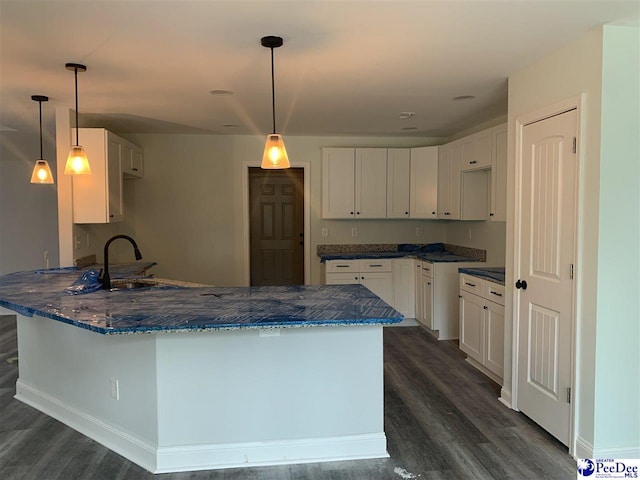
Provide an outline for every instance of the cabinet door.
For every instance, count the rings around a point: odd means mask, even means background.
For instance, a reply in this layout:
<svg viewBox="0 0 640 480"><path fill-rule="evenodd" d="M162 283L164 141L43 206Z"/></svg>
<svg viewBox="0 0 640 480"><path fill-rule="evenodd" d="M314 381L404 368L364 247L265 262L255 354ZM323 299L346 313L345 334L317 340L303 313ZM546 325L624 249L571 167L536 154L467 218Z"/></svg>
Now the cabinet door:
<svg viewBox="0 0 640 480"><path fill-rule="evenodd" d="M121 144L118 138L107 132L107 174L108 196L108 222L115 222L122 221L123 217L123 192L121 156Z"/></svg>
<svg viewBox="0 0 640 480"><path fill-rule="evenodd" d="M434 219L437 218L438 201L438 179L439 147L423 147L411 149L411 187L410 218Z"/></svg>
<svg viewBox="0 0 640 480"><path fill-rule="evenodd" d="M433 308L433 278L422 274L422 323L431 330L435 330Z"/></svg>
<svg viewBox="0 0 640 480"><path fill-rule="evenodd" d="M506 192L507 184L506 180L507 158L507 124L503 124L492 129L492 158L491 181L491 196L490 219L493 221L506 221Z"/></svg>
<svg viewBox="0 0 640 480"><path fill-rule="evenodd" d="M453 142L452 145L451 158L449 172L449 214L446 218L453 220L457 220L461 218L461 144L458 142Z"/></svg>
<svg viewBox="0 0 640 480"><path fill-rule="evenodd" d="M485 340L485 347L483 363L490 371L503 378L504 374L504 320L505 310L504 306L498 304L490 301L486 301L484 312Z"/></svg>
<svg viewBox="0 0 640 480"><path fill-rule="evenodd" d="M461 144L461 170L466 171L491 167L492 153L492 129L487 129L472 135L464 138L460 140Z"/></svg>
<svg viewBox="0 0 640 480"><path fill-rule="evenodd" d="M392 259L394 292L394 302L392 306L406 317L411 318L415 318L415 294L414 271L414 260L410 259Z"/></svg>
<svg viewBox="0 0 640 480"><path fill-rule="evenodd" d="M424 323L423 308L423 300L422 277L422 261L418 260L414 260L414 271L415 305L415 317L420 323Z"/></svg>
<svg viewBox="0 0 640 480"><path fill-rule="evenodd" d="M355 193L354 189L355 181L355 148L323 148L322 198L322 218L330 219L349 218L354 218L355 214L355 203L354 205Z"/></svg>
<svg viewBox="0 0 640 480"><path fill-rule="evenodd" d="M355 172L355 206L356 218L386 218L386 210L387 204L386 195L387 181L386 177L387 173L387 149L381 148L360 148L356 149Z"/></svg>
<svg viewBox="0 0 640 480"><path fill-rule="evenodd" d="M410 175L411 149L403 149L391 148L387 150L387 218L409 218L410 190Z"/></svg>
<svg viewBox="0 0 640 480"><path fill-rule="evenodd" d="M121 144L121 152L122 172L125 177L132 178L142 178L143 174L143 151L138 147L128 142L123 140Z"/></svg>
<svg viewBox="0 0 640 480"><path fill-rule="evenodd" d="M366 273L361 273L361 283L378 296L388 304L393 306L394 299L393 276L391 272L368 272Z"/></svg>
<svg viewBox="0 0 640 480"><path fill-rule="evenodd" d="M437 218L442 219L448 219L450 215L451 174L451 170L453 149L453 144L447 144L439 148L438 174L437 193Z"/></svg>
<svg viewBox="0 0 640 480"><path fill-rule="evenodd" d="M483 349L484 337L483 319L484 311L484 299L464 291L460 291L459 312L460 323L459 336L459 348L479 363L483 363L484 347Z"/></svg>

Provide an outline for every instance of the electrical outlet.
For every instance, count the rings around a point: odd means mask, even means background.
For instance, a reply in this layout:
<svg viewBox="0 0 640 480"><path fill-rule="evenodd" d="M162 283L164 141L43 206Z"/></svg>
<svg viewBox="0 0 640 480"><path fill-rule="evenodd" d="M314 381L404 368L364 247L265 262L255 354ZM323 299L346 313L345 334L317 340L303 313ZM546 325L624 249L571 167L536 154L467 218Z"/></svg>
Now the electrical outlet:
<svg viewBox="0 0 640 480"><path fill-rule="evenodd" d="M325 238L329 236L329 233L328 228L322 228L321 231L321 236Z"/></svg>
<svg viewBox="0 0 640 480"><path fill-rule="evenodd" d="M358 237L358 229L359 228L355 227L351 229L351 233L352 237Z"/></svg>
<svg viewBox="0 0 640 480"><path fill-rule="evenodd" d="M88 232L86 235L86 246L89 247L90 245L90 236Z"/></svg>
<svg viewBox="0 0 640 480"><path fill-rule="evenodd" d="M119 383L118 379L114 378L110 378L110 385L111 397L116 400L119 400Z"/></svg>
<svg viewBox="0 0 640 480"><path fill-rule="evenodd" d="M416 236L422 236L423 234L423 229L420 227L416 227Z"/></svg>
<svg viewBox="0 0 640 480"><path fill-rule="evenodd" d="M82 245L80 240L77 234L74 238L74 242L75 248L76 250L80 249Z"/></svg>
<svg viewBox="0 0 640 480"><path fill-rule="evenodd" d="M468 231L468 239L471 239L472 237L472 231L470 228Z"/></svg>

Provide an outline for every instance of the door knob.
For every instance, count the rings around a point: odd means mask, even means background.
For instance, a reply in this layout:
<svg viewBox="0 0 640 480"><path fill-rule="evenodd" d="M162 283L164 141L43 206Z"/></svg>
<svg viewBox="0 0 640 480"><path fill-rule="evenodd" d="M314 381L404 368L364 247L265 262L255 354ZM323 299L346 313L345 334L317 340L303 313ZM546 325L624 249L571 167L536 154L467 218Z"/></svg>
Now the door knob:
<svg viewBox="0 0 640 480"><path fill-rule="evenodd" d="M521 289L526 290L527 288L527 282L524 280L517 280L515 284L515 286L517 289Z"/></svg>

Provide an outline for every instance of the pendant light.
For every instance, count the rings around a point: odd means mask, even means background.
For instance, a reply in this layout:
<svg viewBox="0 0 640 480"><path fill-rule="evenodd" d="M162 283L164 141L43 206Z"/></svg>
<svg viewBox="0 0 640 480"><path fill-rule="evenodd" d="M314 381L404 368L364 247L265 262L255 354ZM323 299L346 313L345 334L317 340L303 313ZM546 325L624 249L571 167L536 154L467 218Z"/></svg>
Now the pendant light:
<svg viewBox="0 0 640 480"><path fill-rule="evenodd" d="M78 107L78 95L77 76L78 72L85 72L88 68L84 65L75 63L67 63L65 66L67 70L74 71L75 81L75 93L76 143L71 148L69 155L66 162L64 173L68 175L90 175L91 171L86 153L84 149L79 143Z"/></svg>
<svg viewBox="0 0 640 480"><path fill-rule="evenodd" d="M261 39L262 46L271 49L271 70L272 92L272 107L273 133L267 135L261 168L266 169L282 169L289 168L290 166L284 143L281 135L276 133L275 110L274 61L274 49L283 45L283 38L275 36L266 36Z"/></svg>
<svg viewBox="0 0 640 480"><path fill-rule="evenodd" d="M42 102L46 102L50 99L46 96L40 95L34 95L30 97L39 103L39 110L40 156L38 160L36 160L30 182L34 184L53 184L54 182L51 170L47 161L43 157L42 123Z"/></svg>

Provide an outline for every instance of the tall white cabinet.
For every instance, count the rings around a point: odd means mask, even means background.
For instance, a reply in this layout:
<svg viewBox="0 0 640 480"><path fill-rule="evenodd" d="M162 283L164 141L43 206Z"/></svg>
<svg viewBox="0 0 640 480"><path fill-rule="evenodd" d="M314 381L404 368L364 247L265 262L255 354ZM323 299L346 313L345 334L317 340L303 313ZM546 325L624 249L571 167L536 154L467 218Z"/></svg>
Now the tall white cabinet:
<svg viewBox="0 0 640 480"><path fill-rule="evenodd" d="M391 148L387 150L387 218L409 218L410 214L410 183L412 179L411 163L413 160L413 151L405 148Z"/></svg>

